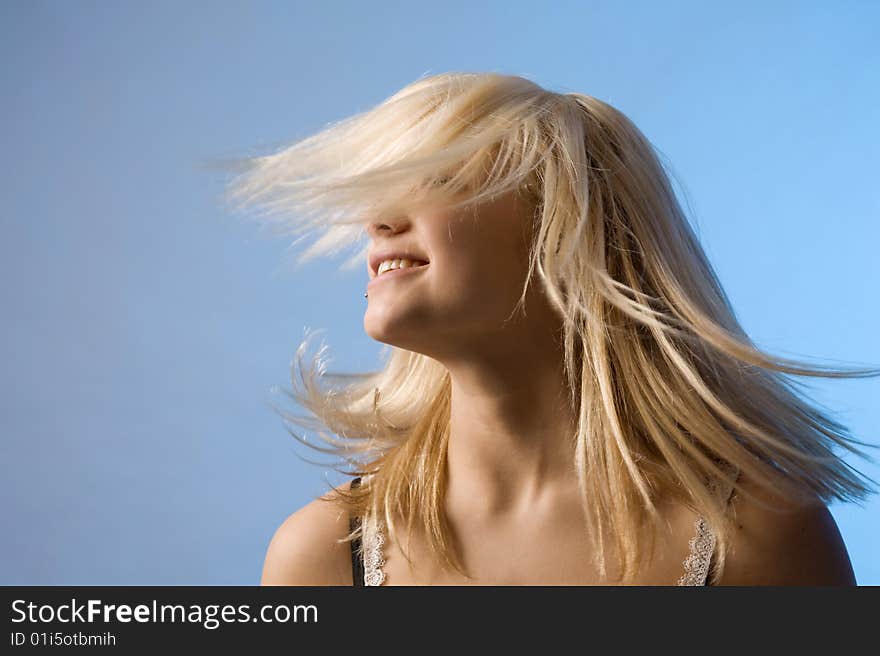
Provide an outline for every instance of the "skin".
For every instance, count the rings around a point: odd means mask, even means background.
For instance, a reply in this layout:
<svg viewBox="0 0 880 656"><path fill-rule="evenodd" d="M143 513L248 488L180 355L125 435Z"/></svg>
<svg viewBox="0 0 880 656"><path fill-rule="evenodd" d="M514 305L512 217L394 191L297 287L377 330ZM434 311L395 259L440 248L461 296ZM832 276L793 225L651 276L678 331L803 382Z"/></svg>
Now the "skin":
<svg viewBox="0 0 880 656"><path fill-rule="evenodd" d="M476 220L465 212L425 211L416 217L402 217L398 223L369 226L374 248L414 245L428 256L431 264L421 273L382 280L370 286L364 329L372 339L430 356L448 368L453 386L449 452L449 493L451 509L466 508L477 513L475 520L489 520L500 515L523 513L549 494L558 493L576 483L567 436L574 432L574 416L564 401L561 323L536 285L530 287L524 318L521 312L505 323L520 295L528 264L527 205L513 193L481 206ZM473 505L472 499L480 499L480 508Z"/></svg>
<svg viewBox="0 0 880 656"><path fill-rule="evenodd" d="M450 370L452 392L445 511L460 556L472 579L434 563L423 535L410 536L403 546L389 539L385 547L387 581L394 585L423 584L605 584L590 562L570 443L576 419L565 398L561 322L537 284L530 286L525 312L510 317L528 270L529 219L533 208L521 197L511 192L479 206L477 218L467 212L428 208L390 222L368 225L373 249L413 248L426 254L431 264L423 271L371 284L363 329L375 340L430 356ZM721 585L855 585L851 565L834 519L822 503L797 508L744 480L743 485L780 510L774 513L735 495L732 504L739 526ZM352 585L350 546L336 541L347 534L348 520L331 504L319 498L290 516L275 533L267 551L262 580L263 585ZM695 517L690 510L660 505L669 531L657 538L656 550L636 584L672 586L681 574ZM402 546L411 552L412 566L404 558ZM616 567L613 556L608 562L613 577Z"/></svg>

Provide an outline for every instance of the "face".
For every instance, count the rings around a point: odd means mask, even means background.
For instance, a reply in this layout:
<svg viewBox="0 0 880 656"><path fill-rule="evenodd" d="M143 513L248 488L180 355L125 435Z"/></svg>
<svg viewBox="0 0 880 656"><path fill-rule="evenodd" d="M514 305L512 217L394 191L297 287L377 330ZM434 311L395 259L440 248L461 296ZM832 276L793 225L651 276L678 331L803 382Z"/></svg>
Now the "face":
<svg viewBox="0 0 880 656"><path fill-rule="evenodd" d="M533 206L513 191L469 209L424 208L390 222L370 224L367 229L371 238L370 255L385 252L410 252L429 262L426 266L408 271L377 274L368 262L370 280L364 324L365 332L375 340L427 355L439 360L459 356L471 348L486 348L501 341L526 338L529 323L546 322L551 311L537 285L531 284L526 304L527 319L519 312L505 324L520 296L527 273Z"/></svg>

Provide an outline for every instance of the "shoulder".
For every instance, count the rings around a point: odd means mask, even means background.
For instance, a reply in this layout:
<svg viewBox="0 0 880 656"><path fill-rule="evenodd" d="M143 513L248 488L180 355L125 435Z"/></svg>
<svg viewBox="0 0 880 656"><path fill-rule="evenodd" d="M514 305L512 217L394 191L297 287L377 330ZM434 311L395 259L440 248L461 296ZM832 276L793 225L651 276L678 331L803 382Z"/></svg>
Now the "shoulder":
<svg viewBox="0 0 880 656"><path fill-rule="evenodd" d="M274 533L266 552L261 581L261 585L292 585L296 586L325 585L352 585L351 558L351 547L348 541L338 542L349 534L349 517L339 506L329 500L329 494L309 503L287 517ZM336 489L349 490L350 482Z"/></svg>
<svg viewBox="0 0 880 656"><path fill-rule="evenodd" d="M834 518L824 503L818 499L807 502L793 502L773 491L741 476L739 482L740 487L758 499L760 503L736 491L731 500L735 529L727 556L724 571L719 585L742 586L768 585L843 586L857 585L845 545Z"/></svg>

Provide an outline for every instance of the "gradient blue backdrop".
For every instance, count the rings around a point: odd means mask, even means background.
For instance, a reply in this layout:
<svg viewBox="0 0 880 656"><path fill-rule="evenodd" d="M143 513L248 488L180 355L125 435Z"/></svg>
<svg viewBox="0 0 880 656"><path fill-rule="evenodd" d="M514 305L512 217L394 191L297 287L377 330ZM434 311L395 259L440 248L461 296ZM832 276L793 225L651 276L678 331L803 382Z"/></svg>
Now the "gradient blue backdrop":
<svg viewBox="0 0 880 656"><path fill-rule="evenodd" d="M375 104L421 75L452 70L492 70L523 75L557 91L584 91L628 113L671 163L678 189L745 327L767 350L839 364L880 365L877 246L879 209L877 108L880 100L877 2L549 2L184 2L17 2L0 4L2 244L2 535L0 584L251 584L259 581L265 548L279 522L341 477L298 459L313 455L295 443L272 408L305 327L324 330L335 370L361 370L378 366L381 346L363 334L365 270L340 274L337 260L290 268L287 244L219 206L224 177L199 167L204 159L262 152ZM874 496L868 505L832 505L861 584L880 584L880 503ZM878 379L813 382L814 393L862 438L879 444ZM848 456L848 461L877 480L878 467Z"/></svg>

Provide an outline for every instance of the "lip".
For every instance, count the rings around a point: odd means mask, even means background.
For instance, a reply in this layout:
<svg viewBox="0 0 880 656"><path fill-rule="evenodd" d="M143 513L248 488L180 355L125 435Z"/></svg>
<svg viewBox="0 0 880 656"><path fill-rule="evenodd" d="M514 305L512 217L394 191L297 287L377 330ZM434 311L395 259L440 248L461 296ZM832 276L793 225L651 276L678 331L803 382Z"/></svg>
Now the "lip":
<svg viewBox="0 0 880 656"><path fill-rule="evenodd" d="M427 264L419 266L390 270L370 280L367 285L368 289L386 279L394 279L422 271L428 268L431 264Z"/></svg>
<svg viewBox="0 0 880 656"><path fill-rule="evenodd" d="M369 265L368 267L371 277L376 278L380 264L385 260L406 259L412 261L421 261L430 263L428 258L415 250L405 247L393 248L395 249L387 248L381 249L369 255Z"/></svg>

